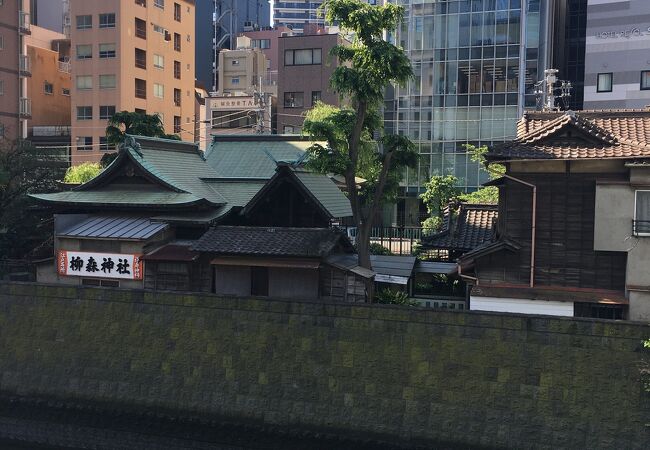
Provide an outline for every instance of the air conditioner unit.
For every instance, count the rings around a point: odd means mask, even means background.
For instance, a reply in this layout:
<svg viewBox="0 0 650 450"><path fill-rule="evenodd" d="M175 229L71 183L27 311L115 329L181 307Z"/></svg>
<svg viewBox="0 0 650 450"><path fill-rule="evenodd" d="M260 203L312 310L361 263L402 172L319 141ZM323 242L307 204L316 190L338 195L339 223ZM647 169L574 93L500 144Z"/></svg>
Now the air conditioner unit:
<svg viewBox="0 0 650 450"><path fill-rule="evenodd" d="M171 33L169 31L165 30L164 39L166 41L171 41L172 37L171 39Z"/></svg>

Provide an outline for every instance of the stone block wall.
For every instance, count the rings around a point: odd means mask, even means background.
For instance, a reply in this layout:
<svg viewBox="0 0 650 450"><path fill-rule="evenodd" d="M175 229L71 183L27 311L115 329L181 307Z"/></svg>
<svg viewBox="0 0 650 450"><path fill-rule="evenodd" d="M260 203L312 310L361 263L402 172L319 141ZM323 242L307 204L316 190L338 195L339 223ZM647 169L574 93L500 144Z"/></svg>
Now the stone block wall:
<svg viewBox="0 0 650 450"><path fill-rule="evenodd" d="M327 304L256 299L221 298L211 295L167 293L103 288L7 283L0 286L0 392L5 395L62 399L66 401L109 403L130 410L159 408L184 414L216 416L235 421L369 438L433 447L435 442L447 442L469 447L568 449L646 449L650 440L650 407L640 379L641 341L650 337L650 325L635 323L467 312L446 312L385 306Z"/></svg>

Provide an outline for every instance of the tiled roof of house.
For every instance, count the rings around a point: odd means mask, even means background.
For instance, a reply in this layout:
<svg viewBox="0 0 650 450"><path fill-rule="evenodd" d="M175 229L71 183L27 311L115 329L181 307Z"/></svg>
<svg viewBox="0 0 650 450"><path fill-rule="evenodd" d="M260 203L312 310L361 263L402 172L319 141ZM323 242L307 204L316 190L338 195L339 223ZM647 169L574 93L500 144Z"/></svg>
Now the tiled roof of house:
<svg viewBox="0 0 650 450"><path fill-rule="evenodd" d="M210 228L193 246L191 250L215 253L223 255L252 255L275 256L308 257L321 257L326 256L339 244L350 251L352 248L351 244L346 236L341 232L333 229L315 228L279 228L236 226L218 226Z"/></svg>
<svg viewBox="0 0 650 450"><path fill-rule="evenodd" d="M565 160L569 159L608 158L650 158L650 110L602 110L604 111L526 112L517 124L517 139L496 146L490 150L486 156L490 161L501 160L556 159Z"/></svg>
<svg viewBox="0 0 650 450"><path fill-rule="evenodd" d="M57 237L78 238L90 238L132 240L145 240L166 229L169 225L165 223L151 221L149 218L143 217L105 216L89 216L88 218L56 233Z"/></svg>
<svg viewBox="0 0 650 450"><path fill-rule="evenodd" d="M492 204L474 204L462 203L458 206L451 205L446 209L441 232L423 239L422 246L426 248L451 249L461 251L469 251L491 240L493 236L493 227L498 215L498 205Z"/></svg>

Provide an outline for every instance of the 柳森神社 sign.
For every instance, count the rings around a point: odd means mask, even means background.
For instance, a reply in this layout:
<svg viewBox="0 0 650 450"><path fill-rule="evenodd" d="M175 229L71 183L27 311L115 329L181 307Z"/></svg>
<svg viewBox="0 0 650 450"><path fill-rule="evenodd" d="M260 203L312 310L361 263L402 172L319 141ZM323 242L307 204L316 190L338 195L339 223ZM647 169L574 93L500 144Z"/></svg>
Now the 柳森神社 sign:
<svg viewBox="0 0 650 450"><path fill-rule="evenodd" d="M134 280L143 280L143 264L140 259L140 255L130 254L120 254L59 250L57 260L57 270L60 275L73 276L127 279Z"/></svg>

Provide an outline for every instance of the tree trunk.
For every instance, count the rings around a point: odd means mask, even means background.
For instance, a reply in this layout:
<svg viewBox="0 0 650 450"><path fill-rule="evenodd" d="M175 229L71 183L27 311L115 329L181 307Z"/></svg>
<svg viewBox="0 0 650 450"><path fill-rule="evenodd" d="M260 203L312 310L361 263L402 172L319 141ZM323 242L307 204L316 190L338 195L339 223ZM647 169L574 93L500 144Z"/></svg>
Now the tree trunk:
<svg viewBox="0 0 650 450"><path fill-rule="evenodd" d="M372 270L370 258L370 238L372 221L367 222L358 223L356 240L355 241L357 249L359 265L364 268ZM367 301L371 303L374 301L374 279L365 279L364 283L366 291Z"/></svg>

